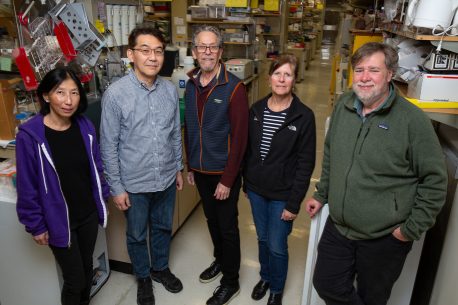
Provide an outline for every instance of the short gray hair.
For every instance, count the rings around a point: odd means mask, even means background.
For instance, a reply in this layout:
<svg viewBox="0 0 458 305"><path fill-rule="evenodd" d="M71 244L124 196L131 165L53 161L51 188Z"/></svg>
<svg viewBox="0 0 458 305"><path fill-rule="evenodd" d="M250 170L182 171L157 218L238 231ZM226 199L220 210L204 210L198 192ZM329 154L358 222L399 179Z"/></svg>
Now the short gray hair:
<svg viewBox="0 0 458 305"><path fill-rule="evenodd" d="M360 63L363 59L374 54L374 53L381 52L385 55L385 64L388 70L392 71L393 74L395 74L398 68L398 61L399 59L397 51L391 46L387 44L383 43L375 42L370 42L363 45L355 51L351 58L351 65L354 70L356 65Z"/></svg>
<svg viewBox="0 0 458 305"><path fill-rule="evenodd" d="M193 34L193 38L192 40L193 46L196 46L197 45L197 41L196 41L198 34L202 33L203 32L210 32L216 35L217 37L217 42L219 47L222 47L223 41L222 36L220 31L217 27L208 25L201 25L196 28Z"/></svg>

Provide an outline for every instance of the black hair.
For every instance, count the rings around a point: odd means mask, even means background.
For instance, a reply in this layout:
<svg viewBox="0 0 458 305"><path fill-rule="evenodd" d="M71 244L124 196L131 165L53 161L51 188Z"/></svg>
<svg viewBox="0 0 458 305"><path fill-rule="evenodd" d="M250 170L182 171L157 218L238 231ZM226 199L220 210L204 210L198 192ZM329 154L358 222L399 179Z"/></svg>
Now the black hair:
<svg viewBox="0 0 458 305"><path fill-rule="evenodd" d="M54 90L63 82L68 79L72 79L75 83L77 85L80 99L78 107L72 117L83 113L86 111L88 104L86 93L78 77L75 72L68 68L63 67L59 67L52 70L47 73L41 81L37 89L37 94L40 104L40 112L42 115L46 115L50 113L50 107L49 103L45 101L44 96L45 95L50 93Z"/></svg>
<svg viewBox="0 0 458 305"><path fill-rule="evenodd" d="M149 35L153 36L157 39L159 40L165 50L165 41L163 36L160 30L148 25L140 25L133 29L129 35L128 40L128 48L130 49L134 49L137 43L137 40L138 36L143 35Z"/></svg>

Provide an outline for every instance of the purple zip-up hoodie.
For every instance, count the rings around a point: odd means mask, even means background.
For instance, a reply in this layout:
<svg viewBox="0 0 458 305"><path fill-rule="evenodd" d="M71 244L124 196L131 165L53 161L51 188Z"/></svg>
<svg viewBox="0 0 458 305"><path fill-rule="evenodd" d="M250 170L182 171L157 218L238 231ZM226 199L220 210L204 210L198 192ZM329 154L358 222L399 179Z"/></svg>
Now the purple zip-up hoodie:
<svg viewBox="0 0 458 305"><path fill-rule="evenodd" d="M20 222L25 225L26 231L35 236L48 231L50 244L57 247L70 247L70 231L68 207L62 191L59 178L52 159L50 147L45 136L45 128L42 115L38 114L27 122L19 126L19 131L16 137L17 196L17 211ZM107 208L105 203L109 195L109 188L104 178L102 163L94 127L90 121L82 115L78 115L76 119L80 128L90 165L91 184L99 218L99 222L105 229L107 222Z"/></svg>

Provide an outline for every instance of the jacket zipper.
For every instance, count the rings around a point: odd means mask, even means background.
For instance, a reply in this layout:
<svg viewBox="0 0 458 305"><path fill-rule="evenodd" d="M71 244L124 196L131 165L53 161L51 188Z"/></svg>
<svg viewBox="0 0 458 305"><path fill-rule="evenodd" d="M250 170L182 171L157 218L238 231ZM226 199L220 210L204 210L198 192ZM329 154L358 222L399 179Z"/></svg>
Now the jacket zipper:
<svg viewBox="0 0 458 305"><path fill-rule="evenodd" d="M272 140L271 143L272 143L275 136L275 135L287 126L292 122L296 120L297 116L297 114L296 116L295 116L291 118L286 117L284 122L275 132L272 136ZM262 121L258 119L258 124L261 131L259 137L259 143L261 142L262 136L262 124L261 126ZM261 159L261 165L265 164L264 163L264 160ZM255 117L258 117L257 113L255 111ZM269 153L266 155L266 159L268 157ZM260 152L259 153L260 155Z"/></svg>
<svg viewBox="0 0 458 305"><path fill-rule="evenodd" d="M361 154L363 146L365 142L365 138L366 139L368 134L370 130L371 125L370 124L367 128L363 138L361 142L360 147L358 153L359 154Z"/></svg>
<svg viewBox="0 0 458 305"><path fill-rule="evenodd" d="M42 145L42 150L46 158L52 167L57 177L58 183L59 183L59 187L65 206L66 210L66 214L68 227L67 226L68 238L68 248L72 247L71 246L71 242L70 223L69 218L68 205L67 203L61 187L61 182L59 176L51 158L44 144L40 144ZM43 174L44 176L44 171Z"/></svg>
<svg viewBox="0 0 458 305"><path fill-rule="evenodd" d="M262 137L262 121L259 118L259 117L256 112L254 114L254 118L258 119L256 121L259 128L258 131L261 130L261 132L258 133L258 142L259 144L257 148L258 148L257 154L258 153L259 155L260 160L261 158L261 165L264 165L264 161L261 156L260 151L260 145Z"/></svg>
<svg viewBox="0 0 458 305"><path fill-rule="evenodd" d="M347 193L348 177L353 165L355 153L357 149L357 146L356 143L353 149L352 158L349 169L348 170L345 176L345 185L343 198L342 207L342 220L345 225L345 219L344 214L346 197ZM363 124L362 125L361 123L360 128L358 132L357 139L357 142L359 138L363 129Z"/></svg>
<svg viewBox="0 0 458 305"><path fill-rule="evenodd" d="M90 134L88 134L90 143L90 149L92 165L94 170L96 180L100 203L102 206L104 218L103 216L103 225L102 223L103 228L105 228L107 224L107 213L105 203L103 197L102 191L100 178L98 172L96 164L94 159L92 145L93 147L93 136Z"/></svg>

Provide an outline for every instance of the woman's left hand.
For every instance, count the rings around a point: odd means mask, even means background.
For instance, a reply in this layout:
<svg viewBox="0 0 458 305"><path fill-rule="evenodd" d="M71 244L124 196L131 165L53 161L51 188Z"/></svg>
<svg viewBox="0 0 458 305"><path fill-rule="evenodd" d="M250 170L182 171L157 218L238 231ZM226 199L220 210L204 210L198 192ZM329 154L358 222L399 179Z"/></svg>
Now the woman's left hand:
<svg viewBox="0 0 458 305"><path fill-rule="evenodd" d="M285 209L284 209L281 216L281 219L285 221L293 221L297 216L297 214L294 214L290 212Z"/></svg>
<svg viewBox="0 0 458 305"><path fill-rule="evenodd" d="M42 245L48 245L49 236L47 231L43 233L32 237L37 244Z"/></svg>

